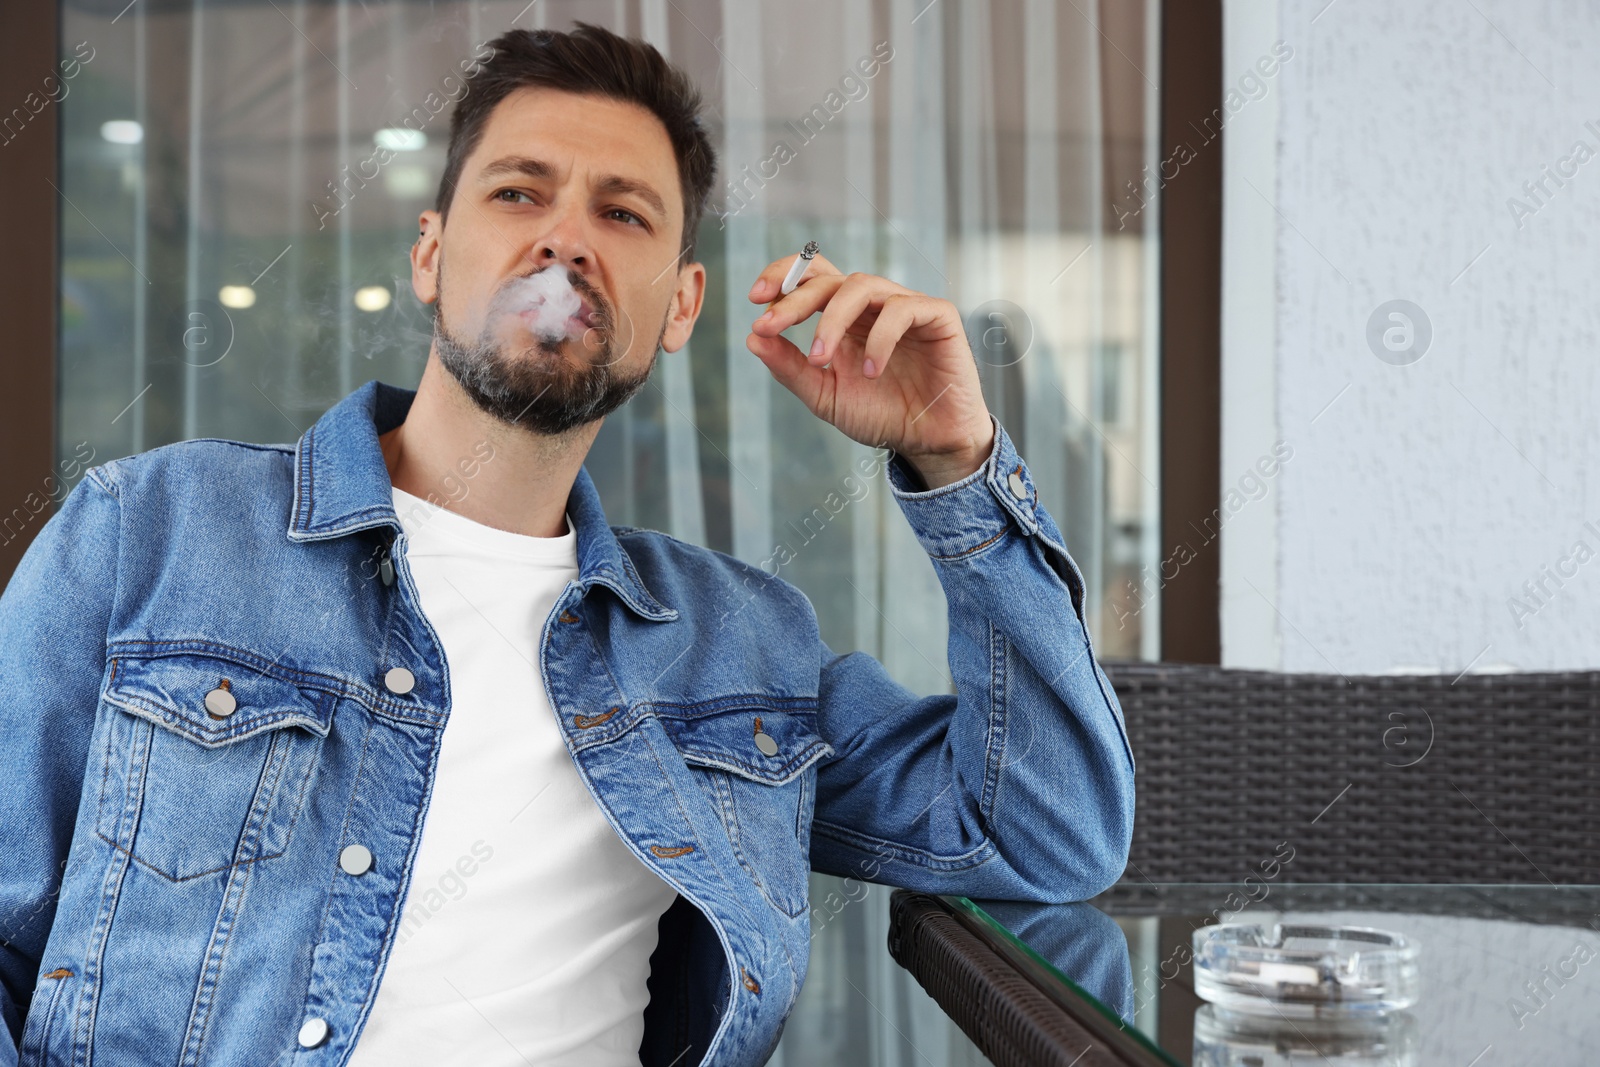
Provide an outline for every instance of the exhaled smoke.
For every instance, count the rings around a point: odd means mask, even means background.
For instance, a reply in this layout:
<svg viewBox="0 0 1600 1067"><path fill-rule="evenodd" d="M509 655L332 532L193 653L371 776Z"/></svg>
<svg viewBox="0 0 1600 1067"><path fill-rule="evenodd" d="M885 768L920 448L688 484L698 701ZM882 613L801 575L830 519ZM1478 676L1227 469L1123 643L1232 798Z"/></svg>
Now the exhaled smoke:
<svg viewBox="0 0 1600 1067"><path fill-rule="evenodd" d="M546 340L557 341L569 334L569 317L579 315L583 302L569 280L567 269L559 264L552 264L543 270L511 282L504 293L509 309L529 316L530 328Z"/></svg>
<svg viewBox="0 0 1600 1067"><path fill-rule="evenodd" d="M444 261L442 253L438 265L438 298L434 305L433 346L443 367L480 409L505 423L548 436L562 435L610 414L638 392L647 381L665 334L669 308L665 310L648 363L637 374L628 374L623 364L633 339L631 324L628 338L620 341L613 336L614 315L608 302L582 277L555 264L533 275L513 279L496 290L477 339L458 338L446 327ZM539 342L536 350L524 347L523 339L494 326L505 316L524 313ZM564 340L573 334L581 335L582 358L568 359L564 354ZM579 330L568 317L580 313L582 303L581 292L593 310L588 325Z"/></svg>

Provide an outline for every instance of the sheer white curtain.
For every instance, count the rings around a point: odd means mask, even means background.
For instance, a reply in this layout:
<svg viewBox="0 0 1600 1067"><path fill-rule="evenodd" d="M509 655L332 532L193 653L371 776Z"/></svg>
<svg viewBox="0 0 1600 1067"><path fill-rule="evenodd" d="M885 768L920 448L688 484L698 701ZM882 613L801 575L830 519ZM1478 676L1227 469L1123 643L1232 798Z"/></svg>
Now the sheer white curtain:
<svg viewBox="0 0 1600 1067"><path fill-rule="evenodd" d="M563 28L580 18L649 40L698 79L720 156L719 183L698 239L710 289L692 344L660 357L650 386L607 421L588 460L612 522L651 526L764 566L807 591L834 650L865 649L915 692L949 692L946 605L934 571L880 478L862 483L859 462L873 453L813 418L743 345L758 308L744 297L758 269L813 239L840 269L872 272L955 302L967 318L989 405L1020 447L1087 580L1092 629L1102 655L1152 655L1156 605L1129 614L1128 586L1156 557L1155 241L1143 228L1157 217L1141 168L1155 166L1157 0L760 0L501 0L375 5L351 0L115 5L66 0L63 42L92 39L100 55L63 103L63 190L87 215L63 209L62 448L88 439L106 459L198 435L290 442L330 405L369 377L414 386L428 348L428 316L410 295L406 251L443 168L449 109L425 119L425 141L343 196L335 188L372 153L376 131L403 125L478 46L510 26ZM814 948L809 979L775 1061L784 1064L962 1064L982 1061L885 951L888 890L814 875ZM177 342L196 308L232 347L213 362ZM106 143L102 122L132 118L146 135L134 145ZM1147 205L1121 228L1112 203L1129 204L1129 181ZM220 307L221 287L248 292L253 305Z"/></svg>
<svg viewBox="0 0 1600 1067"><path fill-rule="evenodd" d="M695 544L706 544L706 539L699 455L700 450L690 372L691 349L687 347L674 357L664 359L657 365L656 382L663 400L662 417L665 427L668 492L668 533ZM672 55L668 22L669 0L640 0L641 36L670 59Z"/></svg>
<svg viewBox="0 0 1600 1067"><path fill-rule="evenodd" d="M1105 403L1108 351L1124 362L1114 372L1123 390L1150 383L1155 347L1147 308L1155 294L1142 284L1105 284L1107 271L1137 278L1154 251L1141 233L1107 234L1108 96L1137 83L1133 128L1120 130L1139 166L1153 148L1143 69L1155 69L1156 5L1139 3L1116 42L1098 22L1098 7L1032 0L1016 5L902 0L798 6L724 0L715 7L670 5L663 14L667 42L712 43L715 68L697 72L719 107L723 221L705 239L720 244L721 323L726 334L695 343L723 347L726 383L725 441L679 420L687 442L666 467L676 500L701 473L698 453L708 446L725 453L730 552L754 563L769 560L780 542L797 553L776 571L807 589L835 649L865 648L917 692L948 691L946 603L934 572L881 481L835 521L849 533L796 536L821 499L869 451L818 425L742 346L755 309L744 296L758 269L814 237L840 269L870 271L953 301L966 312L999 299L1019 305L1031 322L1032 346L1026 354L979 352L991 406L1020 444L1052 512L1076 534L1072 547L1086 573L1091 604L1101 604L1115 575L1106 557L1117 522L1155 523L1149 500L1136 490L1154 478L1154 427ZM888 890L815 875L813 954L809 979L774 1062L785 1064L965 1064L983 1058L886 952ZM872 79L860 78L823 132L810 139L800 120L882 42L894 50ZM747 179L781 142L793 153L765 182ZM689 383L663 377L662 392L688 393ZM1138 637L1126 635L1121 654L1141 654ZM645 14L655 42L663 24ZM1123 70L1103 71L1107 52ZM1119 485L1124 515L1112 515Z"/></svg>

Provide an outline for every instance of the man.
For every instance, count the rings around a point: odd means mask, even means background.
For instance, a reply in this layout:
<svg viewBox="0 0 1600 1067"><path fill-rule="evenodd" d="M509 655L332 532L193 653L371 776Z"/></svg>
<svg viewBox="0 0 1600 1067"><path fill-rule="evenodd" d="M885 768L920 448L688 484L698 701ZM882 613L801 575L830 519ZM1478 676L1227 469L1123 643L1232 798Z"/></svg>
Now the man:
<svg viewBox="0 0 1600 1067"><path fill-rule="evenodd" d="M608 525L583 460L604 418L645 383L658 352L687 344L706 288L692 243L715 168L691 83L649 47L582 24L573 34L506 33L458 106L436 209L421 213L412 288L435 311L433 344L416 392L369 381L326 413L292 448L209 439L177 443L92 468L41 531L0 600L0 936L5 1018L23 1063L190 1064L760 1064L771 1054L807 973L809 869L931 891L1039 901L1081 900L1112 883L1125 865L1134 773L1119 710L1083 629L1083 583L1007 434L987 411L955 307L818 257L793 293L777 293L792 256L768 265L749 294L772 308L756 320L746 345L810 410L856 441L890 448L888 486L934 564L950 603L950 662L958 693L917 697L865 653L834 654L800 590L752 566L656 532ZM780 332L815 315L818 348L808 357Z"/></svg>

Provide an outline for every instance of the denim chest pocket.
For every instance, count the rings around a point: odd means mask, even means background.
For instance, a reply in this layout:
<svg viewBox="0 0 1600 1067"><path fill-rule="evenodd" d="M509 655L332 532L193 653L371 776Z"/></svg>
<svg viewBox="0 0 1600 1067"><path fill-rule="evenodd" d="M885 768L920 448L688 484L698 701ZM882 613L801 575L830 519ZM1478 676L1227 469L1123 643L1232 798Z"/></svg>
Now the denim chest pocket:
<svg viewBox="0 0 1600 1067"><path fill-rule="evenodd" d="M738 861L769 903L793 919L805 911L808 904L810 830L815 804L816 763L835 751L817 733L814 701L799 707L744 703L734 708L691 709L687 715L662 718L663 723L685 762L717 804Z"/></svg>
<svg viewBox="0 0 1600 1067"><path fill-rule="evenodd" d="M218 654L178 654L114 657L103 698L110 710L103 749L96 827L99 836L145 868L175 883L205 877L283 854L304 801L321 741L328 732L334 698L330 693L308 689Z"/></svg>

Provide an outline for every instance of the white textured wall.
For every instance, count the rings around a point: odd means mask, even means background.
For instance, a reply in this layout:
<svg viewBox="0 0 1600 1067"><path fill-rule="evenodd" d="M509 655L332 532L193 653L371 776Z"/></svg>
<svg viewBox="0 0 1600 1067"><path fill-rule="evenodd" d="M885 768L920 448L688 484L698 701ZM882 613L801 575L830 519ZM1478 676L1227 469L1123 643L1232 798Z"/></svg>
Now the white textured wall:
<svg viewBox="0 0 1600 1067"><path fill-rule="evenodd" d="M1249 104L1228 129L1225 184L1224 481L1275 438L1294 448L1265 498L1246 507L1223 535L1224 662L1318 671L1588 668L1600 665L1600 500L1597 487L1597 318L1600 288L1600 4L1534 0L1230 0L1229 72L1281 38L1295 51L1269 85L1269 99ZM1431 321L1432 344L1415 363L1385 363L1368 347L1368 320L1377 307L1395 298L1412 301ZM1534 196L1523 187L1563 167L1571 174ZM1511 197L1533 210L1514 219Z"/></svg>
<svg viewBox="0 0 1600 1067"><path fill-rule="evenodd" d="M1224 141L1223 491L1279 439L1294 449L1263 495L1230 517L1222 533L1223 656L1225 664L1313 672L1589 668L1600 665L1600 420L1596 412L1600 259L1600 4L1536 0L1225 0L1225 74L1233 84L1279 39L1294 50L1262 95L1228 119ZM1468 938L1435 920L1372 915L1372 925L1411 928L1425 945L1420 1064L1595 1063L1594 978L1588 974L1519 1030L1510 1000L1584 935L1568 929L1489 923ZM1380 360L1366 339L1373 310L1399 298L1423 308L1434 335L1422 358L1402 366ZM1535 201L1524 191L1583 141L1596 156ZM1537 211L1518 225L1507 202L1514 196ZM1581 566L1570 552L1579 540L1597 555ZM1533 613L1513 618L1512 597ZM1544 579L1536 601L1523 586Z"/></svg>

